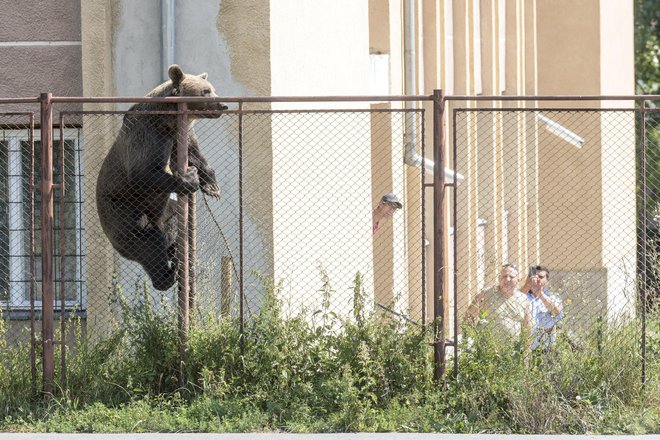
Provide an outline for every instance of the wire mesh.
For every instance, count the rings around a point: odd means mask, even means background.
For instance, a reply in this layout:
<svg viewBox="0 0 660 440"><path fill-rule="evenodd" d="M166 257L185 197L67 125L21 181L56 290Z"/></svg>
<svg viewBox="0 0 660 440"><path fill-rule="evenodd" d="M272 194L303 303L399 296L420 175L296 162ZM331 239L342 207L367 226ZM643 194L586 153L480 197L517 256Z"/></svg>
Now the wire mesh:
<svg viewBox="0 0 660 440"><path fill-rule="evenodd" d="M536 351L553 351L560 343L574 350L603 350L603 345L632 347L636 357L641 354L640 340L644 319L641 313L645 295L653 296L652 290L640 285L641 274L659 265L652 252L658 246L642 238L653 230L653 215L657 216L657 143L639 138L642 114L637 110L477 109L457 109L454 113L454 162L457 170L465 175L465 181L458 182L452 216L453 225L451 266L455 273L453 284L456 330L461 334L469 327L491 334L503 348L518 344ZM647 133L658 133L656 113L649 113L646 118ZM647 196L643 197L641 184L645 178ZM646 197L647 213L639 209ZM646 154L646 164L638 162Z"/></svg>
<svg viewBox="0 0 660 440"><path fill-rule="evenodd" d="M39 232L39 226L36 222L34 209L36 205L34 187L36 176L34 172L35 160L34 148L38 148L38 141L34 142L34 115L30 113L0 113L0 300L3 310L2 315L7 325L6 334L11 342L24 342L32 339L28 318L34 303L40 302L40 296L37 286L33 283L34 275L38 269L35 245Z"/></svg>
<svg viewBox="0 0 660 440"><path fill-rule="evenodd" d="M457 109L451 116L454 149L445 164L457 172L445 177L454 206L448 217L451 228L443 229L448 251L445 286L433 287L433 233L429 173L424 172L425 143L433 138L425 128L426 111L395 109L377 103L369 109L333 110L247 110L242 107L222 112L187 112L193 123L187 137L194 170L182 178L176 170L177 111L63 111L57 114L53 136L55 316L76 317L76 327L61 320L56 340L71 343L75 330L92 342L108 335L130 310L147 306L164 317L177 319L177 257L173 247L178 235L177 200L183 194L195 191L191 275L191 322L207 315L250 320L272 291L281 300L285 317L302 315L311 320L323 309L351 321L359 310L422 327L433 319L433 292L453 292L444 324L449 340L460 341L466 324L489 329L505 346L528 331L535 350L549 350L563 342L578 351L631 342L645 359L645 337L658 331L647 327L647 314L657 310L659 293L660 113L654 110L550 109ZM32 114L0 114L0 299L11 342L30 340L30 327L39 326L41 304L40 135L34 135ZM130 157L119 160L108 153L116 142L150 126L145 144L158 145L158 150L130 150ZM498 293L503 272L515 293L514 302ZM109 228L99 214L105 204L110 203L116 224ZM136 173L133 166L138 158L149 164ZM126 188L132 178L133 190L112 193L111 188ZM101 171L108 160L121 165ZM529 293L547 281L542 294ZM146 175L156 168L161 180ZM62 373L67 369L62 349Z"/></svg>
<svg viewBox="0 0 660 440"><path fill-rule="evenodd" d="M422 154L422 111L327 111L269 111L251 110L198 115L211 117L194 118L194 148L204 157L221 193L217 198L203 189L196 196L196 215L193 319L208 313L221 316L248 318L259 311L268 292L276 291L287 316L303 315L310 317L323 307L344 318L354 317L355 290L360 288L368 299L365 309L422 325L429 310L422 311L425 270L422 265L425 249L422 233L422 173L420 168L403 163L406 114L415 132L415 153ZM84 312L88 334L103 334L120 320L123 308L146 304L164 312L176 307L176 283L154 284L158 273L148 268L149 261L131 257L130 252L110 245L122 240L129 221L138 216L140 226L148 229L155 222L165 232L170 268L176 264L170 249L176 238L174 191L167 193L167 212L154 222L148 216L155 198L122 194L117 200L112 215L121 227L110 241L107 226L102 219L104 188L121 180L119 174L102 172L103 163L113 156L107 153L124 131L149 125L133 119L173 116L169 113L129 115L130 127L123 112L67 112L62 119L64 145L71 145L71 160L67 163L67 197L78 210L69 220L79 227L66 233L66 274L77 272L79 284L66 286L68 306ZM172 142L173 132L163 129L152 134L160 145ZM378 227L374 229L374 214L382 204L395 207L382 215ZM156 258L145 240L136 250L149 258ZM401 204L381 203L382 196L392 192ZM197 163L197 175L204 188L205 174ZM174 158L169 159L169 169L174 169Z"/></svg>

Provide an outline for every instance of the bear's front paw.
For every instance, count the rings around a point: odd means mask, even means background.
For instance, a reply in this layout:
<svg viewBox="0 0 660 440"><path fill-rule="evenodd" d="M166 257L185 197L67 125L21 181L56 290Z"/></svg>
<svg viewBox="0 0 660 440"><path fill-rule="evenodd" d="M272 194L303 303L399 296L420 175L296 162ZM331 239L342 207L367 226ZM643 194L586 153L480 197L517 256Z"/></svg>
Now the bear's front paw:
<svg viewBox="0 0 660 440"><path fill-rule="evenodd" d="M197 191L200 187L200 183L197 168L192 166L190 166L185 173L180 174L180 186L179 191L177 191L178 194L185 195L193 193Z"/></svg>
<svg viewBox="0 0 660 440"><path fill-rule="evenodd" d="M201 187L202 192L205 194L215 198L220 198L221 194L219 186L215 183L206 183L208 184L203 184Z"/></svg>

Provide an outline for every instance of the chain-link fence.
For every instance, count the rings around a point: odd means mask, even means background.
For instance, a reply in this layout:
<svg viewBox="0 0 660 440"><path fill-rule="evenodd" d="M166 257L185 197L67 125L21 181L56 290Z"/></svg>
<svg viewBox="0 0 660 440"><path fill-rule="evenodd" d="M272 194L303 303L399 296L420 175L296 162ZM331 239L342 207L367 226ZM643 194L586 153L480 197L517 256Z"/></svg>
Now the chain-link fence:
<svg viewBox="0 0 660 440"><path fill-rule="evenodd" d="M326 281L333 291L331 307L336 313L351 315L355 281L358 274L363 289L378 291L377 303L405 315L421 316L422 272L420 262L422 257L421 174L419 168L408 169L400 159L403 155L404 111L235 111L205 115L194 123L195 137L222 194L205 194L204 181L210 177L198 166L197 173L203 189L196 197L196 225L195 306L198 312L220 312L236 316L242 309L246 317L258 310L267 290L277 286L289 315L318 311L324 298L318 292ZM64 134L73 126L68 119L83 119L82 129L72 131L85 147L78 163L84 174L72 166L69 175L80 175L76 193L69 195L83 208L74 218L80 218L81 240L66 240L79 258L67 263L67 271L80 267L87 275L75 298L84 303L88 321L101 322L117 314L111 308L120 292L128 302L143 301L147 295L153 303L172 302L176 295L175 276L164 282L158 279L167 275L167 269L151 268L149 261L167 257L172 267L172 248L177 228L170 225L176 214L176 197L167 190L166 211L156 220L148 218L150 198L143 200L122 190L117 201L102 190L120 179L117 174L100 172L108 150L122 130L131 129L121 125L122 113L87 112L63 115ZM152 255L148 245L151 237L135 250L121 248L124 231L132 227L123 220L139 214L147 227L156 222L167 237L166 246ZM382 221L383 228L373 233L372 214L382 195L395 191L407 208ZM114 220L121 223L115 241L121 252L111 247L107 237ZM129 115L133 119L177 117L169 114ZM164 128L157 142L166 143L168 134ZM102 197L121 206L108 209ZM405 218L409 210L417 211L417 219ZM401 258L400 264L385 266L394 257ZM416 131L422 114L415 110ZM136 185L151 185L136 176ZM373 160L373 155L388 156L385 160ZM127 211L120 205L131 197ZM374 270L384 274L376 280ZM131 122L135 127L149 123ZM116 209L107 215L101 210Z"/></svg>
<svg viewBox="0 0 660 440"><path fill-rule="evenodd" d="M502 347L521 344L535 351L551 351L561 345L575 351L602 350L605 343L622 350L633 346L633 356L645 357L646 313L658 305L656 276L660 262L657 258L658 186L658 113L631 105L629 109L585 108L581 109L533 108L455 108L453 114L453 159L455 168L464 173L464 179L455 181L455 198L450 216L452 224L450 266L455 276L447 283L452 294L452 333L460 341L468 328L489 332Z"/></svg>
<svg viewBox="0 0 660 440"><path fill-rule="evenodd" d="M30 365L24 367L32 369L32 382L36 387L36 353L38 328L37 315L31 312L41 303L41 293L33 280L40 264L38 244L40 224L36 223L39 193L36 189L39 165L33 152L39 145L34 138L34 114L30 112L0 112L0 129L2 133L0 137L0 303L2 307L3 329L9 343L28 345L30 352Z"/></svg>
<svg viewBox="0 0 660 440"><path fill-rule="evenodd" d="M106 337L121 323L126 311L145 306L166 317L178 314L183 333L191 321L210 315L248 320L261 309L266 296L274 291L282 305L284 316L312 318L321 308L343 319L354 319L357 297L368 298L360 307L363 313L375 313L413 323L421 329L430 319L426 300L424 222L424 110L361 102L346 109L292 110L260 110L264 105L230 101L230 110L214 110L216 99L202 105L179 98L179 104L137 104L122 111L106 111L98 100L83 103L82 110L45 106L53 120L51 157L42 157L41 131L37 129L33 155L14 128L4 130L4 137L14 139L3 152L3 170L11 170L1 189L9 202L20 196L13 209L25 211L9 215L9 232L3 235L3 307L7 321L17 328L25 327L29 317L51 349L42 354L52 358L42 367L44 375L60 374L51 368L59 364L64 385L67 348L77 336L93 342ZM27 179L30 159L38 170L44 162L53 175L34 174L35 191L31 192ZM51 245L41 253L42 217L50 217ZM41 188L52 194L52 215L42 214ZM183 145L187 145L189 171L178 169L177 158ZM28 221L34 221L33 248L28 247ZM42 288L51 305L50 319L41 302ZM20 247L12 234L15 221L20 223ZM182 215L180 202L187 198L189 208ZM32 193L34 213L30 215L27 199ZM35 130L25 130L25 139L30 139ZM182 285L182 266L188 273ZM189 249L180 254L183 240ZM34 290L35 305L28 302ZM181 227L188 228L188 241Z"/></svg>
<svg viewBox="0 0 660 440"><path fill-rule="evenodd" d="M220 112L217 99L77 99L75 108L66 98L42 101L42 113L0 113L0 204L0 296L11 342L30 343L34 369L53 376L53 352L45 341L57 345L63 378L66 371L66 349L76 334L92 342L101 340L122 322L124 311L146 306L165 317L177 316L183 341L188 324L208 315L246 321L259 312L269 294L276 293L285 317L304 316L311 320L320 309L346 320L355 319L356 307L424 329L435 321L443 331L436 332L436 367L444 367L457 346L465 342L464 327L485 328L506 343L528 336L534 349L546 350L563 341L578 350L605 336L635 341L645 357L646 315L658 301L659 116L650 109L483 108L431 106L432 97L371 101L366 98L341 101L242 99L224 101L229 108ZM35 119L48 127L51 110L53 131L34 130ZM442 156L443 176L432 175L440 167L428 158ZM53 196L50 205L40 197L43 189ZM108 104L119 105L124 110L105 110ZM40 235L43 227L52 237Z"/></svg>

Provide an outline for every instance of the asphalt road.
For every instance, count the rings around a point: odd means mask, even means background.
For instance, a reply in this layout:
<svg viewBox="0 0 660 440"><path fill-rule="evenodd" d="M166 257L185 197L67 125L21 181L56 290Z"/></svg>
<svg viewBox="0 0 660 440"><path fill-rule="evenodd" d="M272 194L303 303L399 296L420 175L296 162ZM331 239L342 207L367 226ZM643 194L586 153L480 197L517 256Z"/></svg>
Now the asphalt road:
<svg viewBox="0 0 660 440"><path fill-rule="evenodd" d="M0 433L0 440L62 440L66 439L79 440L199 440L246 440L250 439L263 440L416 440L460 440L476 438L480 440L587 440L604 440L608 439L617 440L660 440L660 435L650 435L638 436L630 435L614 436L592 435L515 435L493 434L426 434L404 433L346 433L312 434L262 433L231 434L195 433L162 433L126 434L79 434L57 433Z"/></svg>

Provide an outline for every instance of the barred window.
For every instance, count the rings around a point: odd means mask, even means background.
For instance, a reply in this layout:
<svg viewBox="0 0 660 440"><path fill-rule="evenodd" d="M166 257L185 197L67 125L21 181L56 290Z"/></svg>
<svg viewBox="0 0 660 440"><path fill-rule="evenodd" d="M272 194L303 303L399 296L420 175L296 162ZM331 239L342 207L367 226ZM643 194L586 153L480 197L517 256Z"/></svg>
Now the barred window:
<svg viewBox="0 0 660 440"><path fill-rule="evenodd" d="M15 311L28 308L30 304L31 263L30 218L34 219L34 289L36 307L41 307L41 192L40 186L41 142L37 139L34 143L34 217L30 200L31 144L25 131L15 130L0 130L0 197L0 299L5 310ZM64 133L64 152L59 139L53 141L53 183L62 183L62 158L64 162L64 177L65 193L63 198L60 189L54 189L54 273L56 300L54 309L59 310L63 278L66 309L84 310L85 294L82 281L83 259L81 193L81 163L80 134L78 129L66 129Z"/></svg>

